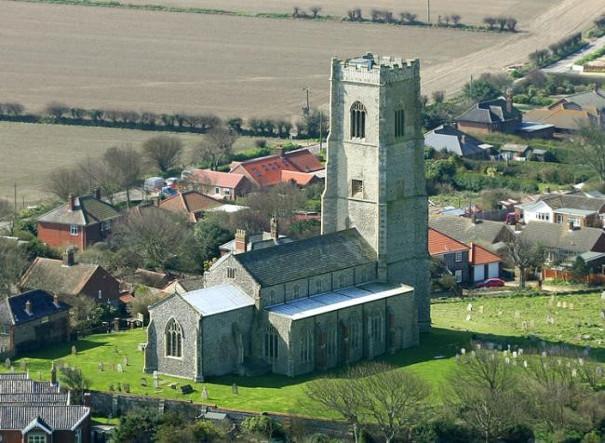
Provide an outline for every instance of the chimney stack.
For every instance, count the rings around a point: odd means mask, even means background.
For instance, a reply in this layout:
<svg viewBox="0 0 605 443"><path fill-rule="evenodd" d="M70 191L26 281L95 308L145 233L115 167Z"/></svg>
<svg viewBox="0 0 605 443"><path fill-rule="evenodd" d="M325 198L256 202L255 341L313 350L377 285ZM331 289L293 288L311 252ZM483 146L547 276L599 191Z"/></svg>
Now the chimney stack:
<svg viewBox="0 0 605 443"><path fill-rule="evenodd" d="M246 252L247 248L248 238L246 230L242 229L238 229L236 230L235 239L235 246L234 253L237 254L241 253Z"/></svg>
<svg viewBox="0 0 605 443"><path fill-rule="evenodd" d="M65 250L65 251L63 259L63 265L66 266L73 266L75 263L75 252L73 248L69 248Z"/></svg>
<svg viewBox="0 0 605 443"><path fill-rule="evenodd" d="M83 394L83 406L88 407L90 408L92 405L92 397L91 393L87 392Z"/></svg>
<svg viewBox="0 0 605 443"><path fill-rule="evenodd" d="M513 105L513 98L512 89L508 88L506 92L506 112L508 113L512 113Z"/></svg>
<svg viewBox="0 0 605 443"><path fill-rule="evenodd" d="M29 315L31 316L33 314L31 301L29 300L27 300L25 304L25 312Z"/></svg>
<svg viewBox="0 0 605 443"><path fill-rule="evenodd" d="M101 198L101 191L100 187L96 187L94 191L94 197L98 200L102 199Z"/></svg>
<svg viewBox="0 0 605 443"><path fill-rule="evenodd" d="M279 237L279 226L277 218L274 215L271 219L271 238L276 242L278 241Z"/></svg>
<svg viewBox="0 0 605 443"><path fill-rule="evenodd" d="M54 294L53 299L53 303L55 307L60 308L60 304L58 295L56 294Z"/></svg>
<svg viewBox="0 0 605 443"><path fill-rule="evenodd" d="M75 198L76 198L73 194L69 194L68 198L69 208L72 211L74 211L76 206L75 203Z"/></svg>
<svg viewBox="0 0 605 443"><path fill-rule="evenodd" d="M281 157L284 157L285 153L285 151L283 147L281 146L276 149L276 153Z"/></svg>

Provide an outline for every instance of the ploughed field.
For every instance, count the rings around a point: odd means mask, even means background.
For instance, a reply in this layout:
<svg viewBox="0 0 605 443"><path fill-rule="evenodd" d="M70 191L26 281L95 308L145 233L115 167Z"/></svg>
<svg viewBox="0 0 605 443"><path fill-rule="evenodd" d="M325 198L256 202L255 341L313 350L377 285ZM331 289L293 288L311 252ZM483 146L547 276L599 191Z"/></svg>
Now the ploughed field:
<svg viewBox="0 0 605 443"><path fill-rule="evenodd" d="M430 333L421 335L421 345L386 357L386 361L398 367L410 370L426 379L432 386L432 400L436 403L442 402L447 378L455 364L455 355L462 347L469 349L471 336L488 345L492 343L505 349L510 345L524 348L527 355L544 350L550 351L552 346L568 345L573 352L581 352L589 345L592 359L602 364L605 360L605 322L599 315L605 304L599 294L556 296L537 296L485 298L432 304L433 329ZM319 417L332 416L304 394L305 383L314 378L326 375L321 373L295 378L273 375L258 377L219 377L202 384L161 375L159 389L154 389L151 375L143 373L143 353L138 350L138 344L146 341L145 330L137 329L126 332L88 336L75 343L77 355L71 353L71 344L61 345L30 353L12 363L16 370L28 369L32 378L49 379L51 361L81 368L91 383L91 389L106 391L126 389L135 394L202 402L201 393L204 386L208 389L208 402L223 407L260 412L265 411L289 413ZM170 386L174 382L178 385L191 384L195 392L185 395ZM239 392L236 396L232 391L232 383L238 384ZM471 318L467 320L469 301L472 305ZM554 323L547 321L547 316L552 316Z"/></svg>

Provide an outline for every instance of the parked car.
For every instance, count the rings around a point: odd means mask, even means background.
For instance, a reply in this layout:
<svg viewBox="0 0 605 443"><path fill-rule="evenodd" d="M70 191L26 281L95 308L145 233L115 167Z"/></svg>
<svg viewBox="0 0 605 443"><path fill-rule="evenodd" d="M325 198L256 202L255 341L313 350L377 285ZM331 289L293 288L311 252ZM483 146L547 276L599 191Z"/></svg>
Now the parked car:
<svg viewBox="0 0 605 443"><path fill-rule="evenodd" d="M499 287L503 287L505 284L504 280L503 280L499 278L490 278L480 283L475 287L480 288L488 288Z"/></svg>

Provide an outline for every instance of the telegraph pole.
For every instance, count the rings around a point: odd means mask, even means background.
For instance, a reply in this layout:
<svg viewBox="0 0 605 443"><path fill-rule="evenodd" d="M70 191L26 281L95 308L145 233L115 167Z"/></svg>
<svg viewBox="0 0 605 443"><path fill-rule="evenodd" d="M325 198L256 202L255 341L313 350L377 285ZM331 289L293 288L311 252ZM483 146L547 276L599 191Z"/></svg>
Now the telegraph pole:
<svg viewBox="0 0 605 443"><path fill-rule="evenodd" d="M306 105L307 106L303 107L303 114L305 115L309 115L310 111L310 107L309 92L310 91L308 87L304 88L303 87L303 91L306 91Z"/></svg>
<svg viewBox="0 0 605 443"><path fill-rule="evenodd" d="M427 20L430 25L431 22L430 5L430 0L427 0Z"/></svg>

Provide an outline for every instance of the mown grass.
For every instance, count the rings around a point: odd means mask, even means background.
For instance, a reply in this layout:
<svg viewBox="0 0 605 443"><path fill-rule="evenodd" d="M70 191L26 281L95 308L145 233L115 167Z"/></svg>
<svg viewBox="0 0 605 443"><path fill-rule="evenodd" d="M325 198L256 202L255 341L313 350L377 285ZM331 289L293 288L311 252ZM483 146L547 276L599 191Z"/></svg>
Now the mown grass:
<svg viewBox="0 0 605 443"><path fill-rule="evenodd" d="M437 404L443 400L443 387L454 365L456 352L474 337L502 345L517 344L529 348L543 344L566 344L579 350L591 345L593 359L605 362L605 322L600 317L601 309L605 309L605 303L598 294L549 297L545 296L527 296L472 299L432 304L433 330L421 336L421 345L383 358L386 362L412 371L427 380L432 386L432 401ZM31 353L14 362L16 370L26 367L33 378L48 379L52 361L81 368L90 381L92 389L104 391L122 389L129 383L131 393L148 396L201 402L201 391L205 385L209 394L208 403L223 407L258 412L267 411L330 418L334 415L305 396L305 383L327 374L315 374L305 377L290 378L283 376L240 377L232 376L213 378L203 384L162 376L160 389L154 390L151 375L143 373L143 353L137 350L138 344L146 341L145 330L139 329L120 333L92 335L75 343L77 354L71 355L71 344L57 346ZM195 390L192 394L184 395L169 386L173 383L192 385ZM124 357L129 358L122 374L116 371L118 363L124 365ZM550 313L555 319L554 325L549 325L545 319ZM238 395L232 392L232 383L238 384ZM469 302L474 306L467 321ZM567 308L558 307L564 302ZM103 361L103 371L98 367ZM146 386L141 385L144 378Z"/></svg>

